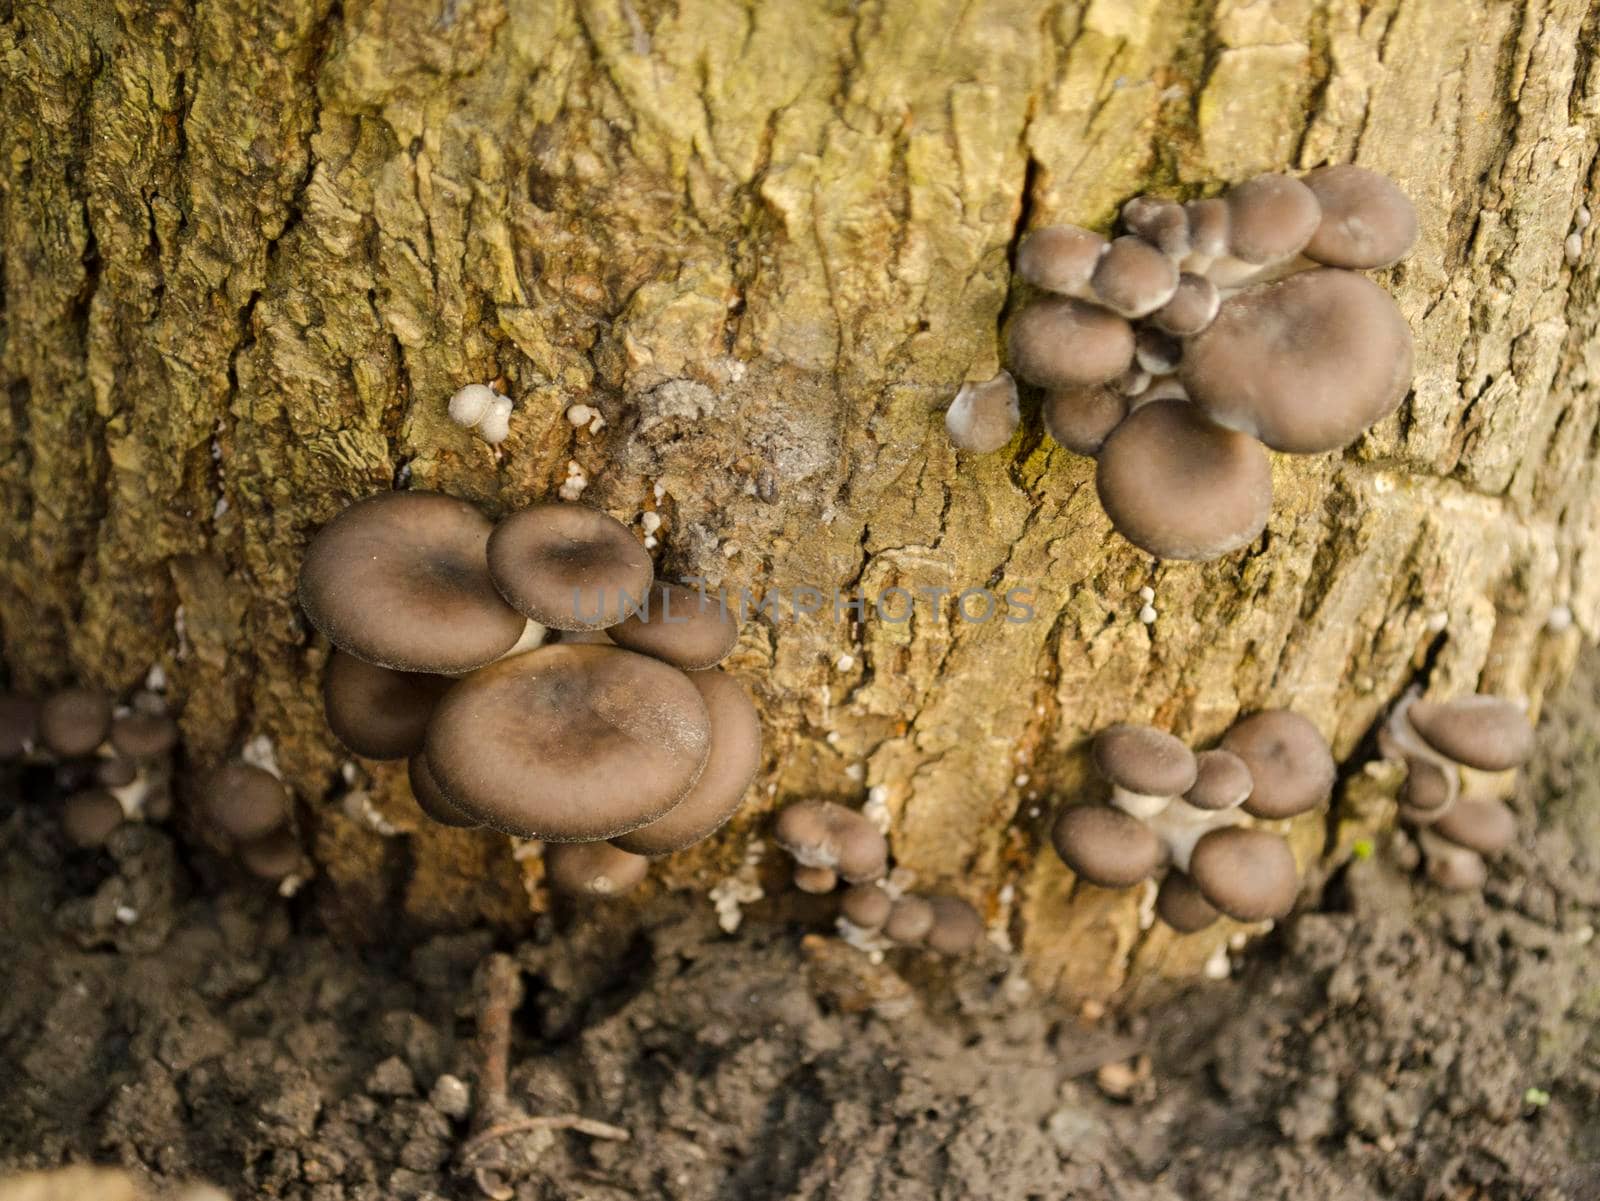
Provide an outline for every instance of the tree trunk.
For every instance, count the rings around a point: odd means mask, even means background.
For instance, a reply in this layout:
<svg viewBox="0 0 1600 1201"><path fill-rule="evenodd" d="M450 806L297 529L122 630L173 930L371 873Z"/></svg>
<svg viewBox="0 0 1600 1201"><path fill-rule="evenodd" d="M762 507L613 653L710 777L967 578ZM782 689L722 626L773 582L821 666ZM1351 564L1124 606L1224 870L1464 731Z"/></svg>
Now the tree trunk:
<svg viewBox="0 0 1600 1201"><path fill-rule="evenodd" d="M1538 700L1599 626L1595 227L1571 267L1562 247L1593 178L1600 112L1595 9L1581 1L1390 0L776 3L634 0L0 0L5 308L0 463L5 549L0 616L13 681L35 687L77 676L127 690L159 664L180 704L189 760L204 764L263 734L303 801L298 826L348 913L377 919L391 903L424 921L519 920L531 903L506 840L414 822L400 770L363 764L352 792L321 718L317 684L326 649L297 612L293 584L305 540L351 499L407 480L503 511L554 493L576 463L592 501L629 521L660 514L660 571L748 590L950 588L940 617L921 599L910 622L754 616L731 663L763 710L768 762L749 806L722 837L657 869L666 884L706 889L736 869L775 804L798 797L886 797L897 863L976 902L1048 988L1094 996L1196 972L1230 930L1183 938L1140 929L1137 895L1074 886L1044 838L1051 806L1090 787L1084 739L1113 720L1153 721L1201 746L1251 708L1288 705L1319 724L1348 768L1375 718L1419 674L1444 694L1483 688ZM1132 194L1200 195L1256 173L1344 160L1389 173L1418 205L1423 233L1415 255L1385 277L1418 339L1415 390L1400 412L1343 455L1275 459L1273 520L1253 549L1212 564L1156 563L1112 534L1092 489L1092 463L1053 446L1029 411L1020 438L989 457L953 453L940 414L962 380L995 372L1018 232L1060 219L1105 228ZM446 419L445 399L463 383L499 380L517 404L508 442L493 450ZM1032 621L961 621L954 592L1031 592ZM1311 814L1292 835L1312 875L1343 853L1346 827ZM603 430L575 429L564 410L581 401L605 415ZM1140 622L1140 588L1154 589L1155 623Z"/></svg>

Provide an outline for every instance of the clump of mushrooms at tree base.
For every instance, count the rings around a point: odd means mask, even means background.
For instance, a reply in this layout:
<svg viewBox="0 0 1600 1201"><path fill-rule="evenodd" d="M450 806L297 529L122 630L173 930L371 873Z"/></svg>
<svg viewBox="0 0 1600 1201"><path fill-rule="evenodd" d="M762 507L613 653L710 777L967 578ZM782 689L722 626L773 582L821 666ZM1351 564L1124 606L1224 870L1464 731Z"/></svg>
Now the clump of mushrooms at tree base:
<svg viewBox="0 0 1600 1201"><path fill-rule="evenodd" d="M1411 387L1412 333L1389 294L1357 271L1390 267L1410 253L1419 229L1412 204L1386 177L1350 164L1317 168L1300 179L1274 173L1256 177L1217 197L1185 203L1141 195L1122 206L1123 235L1112 239L1076 226L1049 226L1029 232L1016 252L1016 274L1040 293L1010 320L1007 336L1009 372L962 388L945 415L956 448L987 453L1006 445L1021 420L1015 377L1041 388L1044 429L1068 450L1095 457L1098 498L1116 531L1158 559L1213 560L1258 538L1271 514L1272 486L1268 448L1293 455L1340 450L1394 411Z"/></svg>

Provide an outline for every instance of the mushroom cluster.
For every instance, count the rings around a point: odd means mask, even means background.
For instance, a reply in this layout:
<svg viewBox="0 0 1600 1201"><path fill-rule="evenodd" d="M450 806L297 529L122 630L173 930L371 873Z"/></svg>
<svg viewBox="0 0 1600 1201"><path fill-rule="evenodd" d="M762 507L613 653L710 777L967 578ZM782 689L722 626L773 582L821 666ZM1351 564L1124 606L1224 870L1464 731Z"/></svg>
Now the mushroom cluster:
<svg viewBox="0 0 1600 1201"><path fill-rule="evenodd" d="M478 827L553 844L545 857L551 886L576 895L614 896L642 880L649 858L683 849L713 833L734 814L759 766L762 734L754 705L737 681L716 668L738 641L738 624L717 597L655 579L651 558L625 525L597 509L573 503L538 503L493 522L468 502L428 491L385 493L354 503L320 531L307 549L299 580L300 605L334 647L322 689L329 726L347 748L366 759L407 759L410 787L422 813L445 826Z"/></svg>
<svg viewBox="0 0 1600 1201"><path fill-rule="evenodd" d="M1328 744L1309 720L1286 710L1266 710L1238 721L1215 749L1194 753L1175 736L1149 726L1122 723L1102 731L1093 741L1094 766L1111 787L1109 802L1064 806L1055 817L1051 838L1059 857L1082 879L1101 888L1120 889L1139 885L1165 871L1156 898L1155 914L1180 934L1202 930L1223 914L1245 923L1280 918L1291 910L1298 890L1298 870L1286 840L1276 832L1244 823L1245 815L1268 822L1287 819L1326 803L1331 794L1336 770Z"/></svg>
<svg viewBox="0 0 1600 1201"><path fill-rule="evenodd" d="M829 894L842 882L848 885L841 897L838 923L841 933L854 944L871 950L879 938L907 946L920 946L950 957L970 952L983 937L983 922L974 908L964 900L948 895L911 893L889 871L889 848L883 833L863 814L831 801L804 800L786 806L776 820L774 839L796 861L792 879L799 890L814 894Z"/></svg>
<svg viewBox="0 0 1600 1201"><path fill-rule="evenodd" d="M14 763L45 772L45 792L60 799L61 828L69 843L80 849L99 848L125 820L166 817L171 807L172 759L179 731L160 693L146 689L134 693L126 705L115 704L107 693L90 687L68 687L39 700L19 693L0 693L0 763Z"/></svg>
<svg viewBox="0 0 1600 1201"><path fill-rule="evenodd" d="M202 778L197 785L196 806L213 832L248 871L263 880L280 881L297 873L303 865L302 851L291 827L292 796L273 770L242 760L231 760Z"/></svg>
<svg viewBox="0 0 1600 1201"><path fill-rule="evenodd" d="M1014 316L1008 331L1009 366L1018 378L1043 389L1044 427L1061 446L1095 458L1098 496L1113 525L1129 542L1160 558L1209 561L1254 542L1267 523L1273 494L1267 448L1296 455L1341 449L1395 410L1411 386L1413 355L1411 330L1388 293L1357 271L1389 267L1409 254L1418 234L1414 207L1389 179L1358 166L1321 167L1302 177L1262 174L1216 198L1184 202L1141 196L1126 203L1121 216L1125 233L1113 239L1071 225L1039 228L1017 250L1016 273L1043 293ZM1002 444L1003 389L968 386L960 424L978 448Z"/></svg>
<svg viewBox="0 0 1600 1201"><path fill-rule="evenodd" d="M1400 821L1415 829L1430 880L1449 891L1479 890L1488 878L1485 858L1503 851L1515 839L1515 818L1502 796L1506 773L1524 764L1533 751L1534 733L1521 706L1507 699L1489 695L1473 695L1446 702L1425 701L1413 691L1400 699L1379 734L1380 749L1386 758L1403 763L1408 771L1400 798Z"/></svg>

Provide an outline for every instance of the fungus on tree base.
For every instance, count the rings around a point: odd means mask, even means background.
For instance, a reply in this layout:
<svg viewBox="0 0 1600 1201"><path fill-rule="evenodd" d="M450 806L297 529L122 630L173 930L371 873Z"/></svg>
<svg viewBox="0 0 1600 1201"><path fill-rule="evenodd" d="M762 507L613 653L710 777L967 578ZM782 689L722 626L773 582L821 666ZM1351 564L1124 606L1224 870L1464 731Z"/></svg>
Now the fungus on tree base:
<svg viewBox="0 0 1600 1201"><path fill-rule="evenodd" d="M835 802L814 800L797 802L784 807L774 827L774 836L779 845L803 867L830 869L851 884L875 880L883 875L887 866L887 843L882 833L864 816Z"/></svg>
<svg viewBox="0 0 1600 1201"><path fill-rule="evenodd" d="M945 424L951 443L959 450L988 454L1007 445L1020 423L1020 410L1016 383L1010 373L1003 370L990 380L964 383L945 413Z"/></svg>

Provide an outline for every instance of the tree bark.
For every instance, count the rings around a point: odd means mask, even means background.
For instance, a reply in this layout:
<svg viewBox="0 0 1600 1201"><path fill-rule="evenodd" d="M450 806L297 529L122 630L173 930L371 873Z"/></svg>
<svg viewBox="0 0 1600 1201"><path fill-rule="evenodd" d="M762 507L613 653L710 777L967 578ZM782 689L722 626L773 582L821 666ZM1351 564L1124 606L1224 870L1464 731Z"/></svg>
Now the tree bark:
<svg viewBox="0 0 1600 1201"><path fill-rule="evenodd" d="M296 609L293 581L306 538L351 499L408 480L504 511L553 494L577 463L587 499L628 520L661 515L661 571L749 590L1028 589L1034 620L969 622L920 602L911 622L751 619L732 664L763 709L768 758L751 803L723 836L657 870L667 884L705 889L735 870L773 805L798 797L887 797L897 863L974 901L1049 989L1096 996L1195 973L1230 930L1179 939L1139 928L1137 895L1075 886L1044 838L1051 806L1090 787L1084 740L1110 721L1152 721L1201 746L1247 709L1287 705L1317 721L1349 768L1375 718L1411 682L1540 698L1600 626L1596 229L1571 267L1562 246L1594 178L1600 116L1596 7L1576 0L1510 3L1421 0L749 3L732 0L169 0L0 0L5 312L0 447L0 630L14 683L36 687L78 676L127 690L160 664L181 707L188 758L204 764L263 734L301 798L300 829L352 914L399 904L421 921L518 920L530 903L505 840L423 826L410 815L402 770L362 764L353 796L321 718L317 682L326 651ZM1095 501L1091 462L1053 446L1029 408L1021 437L989 457L953 453L940 414L962 380L994 373L1019 231L1058 220L1105 228L1132 194L1202 195L1255 173L1344 160L1389 173L1418 205L1423 235L1412 259L1383 276L1417 335L1416 388L1401 410L1343 455L1274 459L1275 512L1258 545L1214 564L1156 563L1114 535ZM517 403L508 442L493 450L446 419L445 399L462 384L497 380ZM1347 826L1315 814L1294 824L1296 852L1314 875L1348 849ZM564 417L580 401L607 418L594 435ZM1155 590L1156 622L1138 620L1144 586Z"/></svg>

